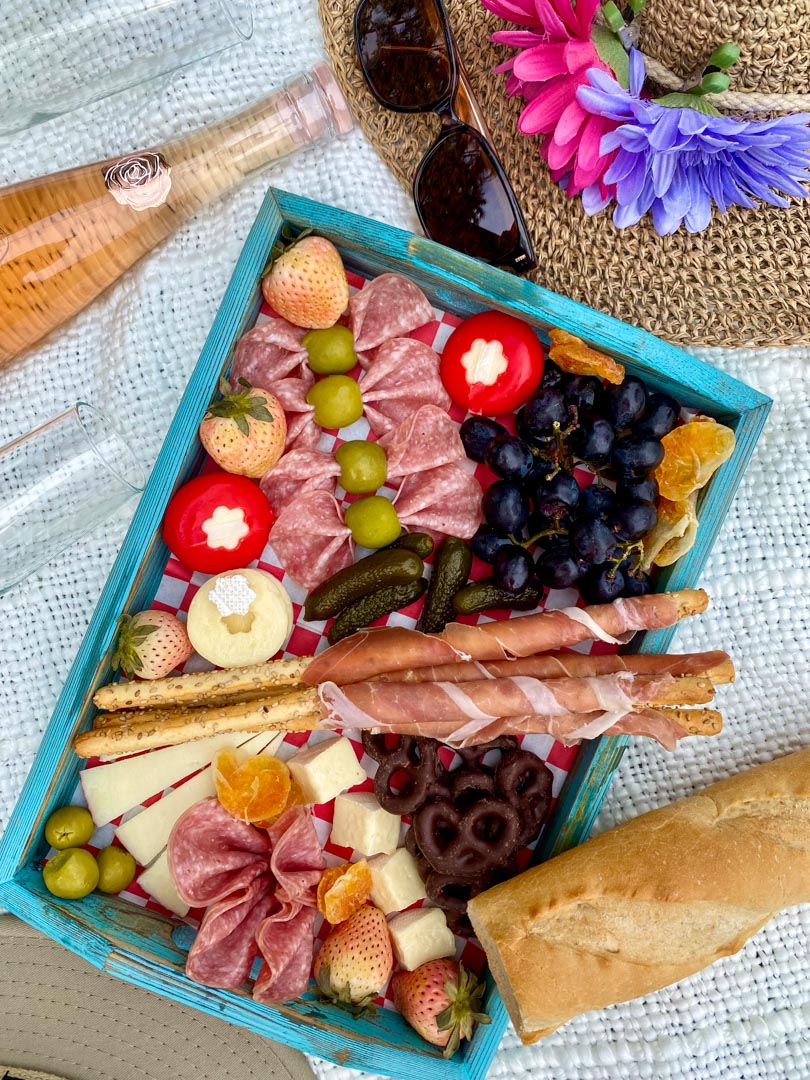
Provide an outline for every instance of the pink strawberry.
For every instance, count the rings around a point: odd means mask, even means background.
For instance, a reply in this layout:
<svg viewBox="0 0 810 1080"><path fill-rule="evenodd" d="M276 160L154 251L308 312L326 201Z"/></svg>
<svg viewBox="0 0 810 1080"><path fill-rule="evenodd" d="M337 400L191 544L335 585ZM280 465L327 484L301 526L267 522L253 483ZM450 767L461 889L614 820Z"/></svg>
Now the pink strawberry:
<svg viewBox="0 0 810 1080"><path fill-rule="evenodd" d="M426 963L410 972L404 971L394 975L391 988L395 1006L413 1028L429 1043L444 1048L443 1056L448 1059L458 1050L461 1039L471 1038L475 1023L490 1024L490 1017L482 1011L484 984L462 966L451 959L437 959Z"/></svg>
<svg viewBox="0 0 810 1080"><path fill-rule="evenodd" d="M284 318L295 325L310 329L320 329L332 327L349 304L349 288L344 267L338 250L330 241L320 236L304 235L280 253L271 264L262 281L262 289L265 300Z"/></svg>
<svg viewBox="0 0 810 1080"><path fill-rule="evenodd" d="M190 657L193 651L185 626L175 615L164 611L149 610L133 615L122 615L118 622L118 636L112 663L129 675L135 674L144 679L150 680L166 676Z"/></svg>
<svg viewBox="0 0 810 1080"><path fill-rule="evenodd" d="M371 1002L385 987L393 967L393 954L386 918L380 910L370 905L365 905L347 920L337 925L324 941L314 961L313 974L323 996L357 1015L373 1009Z"/></svg>
<svg viewBox="0 0 810 1080"><path fill-rule="evenodd" d="M200 426L199 437L208 454L224 471L259 479L277 463L284 451L287 431L286 418L281 404L275 396L267 391L253 387L244 379L239 379L239 388L234 390L224 378L220 384L221 399L211 404Z"/></svg>

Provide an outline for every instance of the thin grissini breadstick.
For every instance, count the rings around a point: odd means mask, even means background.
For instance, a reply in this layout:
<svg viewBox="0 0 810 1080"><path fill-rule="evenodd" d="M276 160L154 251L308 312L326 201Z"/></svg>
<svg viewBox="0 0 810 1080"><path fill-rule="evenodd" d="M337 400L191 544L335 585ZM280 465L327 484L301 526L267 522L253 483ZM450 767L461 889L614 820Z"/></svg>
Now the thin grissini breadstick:
<svg viewBox="0 0 810 1080"><path fill-rule="evenodd" d="M122 710L115 712L98 713L94 718L93 726L96 730L139 723L163 723L189 713L193 708L216 707L223 707L227 705L248 705L255 702L265 703L284 696L297 690L307 688L297 685L271 693L258 691L242 694L235 700L228 698L222 701L206 702L200 706L182 706L175 708Z"/></svg>
<svg viewBox="0 0 810 1080"><path fill-rule="evenodd" d="M306 688L284 695L256 702L240 703L205 709L191 708L179 711L159 721L136 722L92 729L78 736L74 742L75 752L81 757L117 755L188 742L213 735L233 732L275 730L290 731L313 730L320 726L324 714L316 688Z"/></svg>
<svg viewBox="0 0 810 1080"><path fill-rule="evenodd" d="M274 690L294 686L300 682L303 673L311 657L285 659L244 667L174 676L148 681L115 682L100 688L92 699L99 709L110 711L145 708L150 709L188 705L210 705L229 700L247 700L247 695L265 696Z"/></svg>
<svg viewBox="0 0 810 1080"><path fill-rule="evenodd" d="M378 682L465 682L491 677L495 678L522 675L545 679L568 677L590 677L624 671L642 675L669 674L676 676L696 675L708 677L714 685L732 683L735 677L734 665L727 653L718 650L704 653L674 655L668 654L586 654L559 650L516 659L485 662L473 661L388 672L375 677Z"/></svg>
<svg viewBox="0 0 810 1080"><path fill-rule="evenodd" d="M362 682L384 672L471 661L493 661L529 656L571 646L592 639L618 643L639 631L660 629L674 625L681 619L705 611L709 596L702 590L682 590L616 600L611 604L551 610L473 626L451 622L440 634L430 635L402 627L386 627L359 631L316 656L306 667L302 680L311 686L329 682L341 685Z"/></svg>

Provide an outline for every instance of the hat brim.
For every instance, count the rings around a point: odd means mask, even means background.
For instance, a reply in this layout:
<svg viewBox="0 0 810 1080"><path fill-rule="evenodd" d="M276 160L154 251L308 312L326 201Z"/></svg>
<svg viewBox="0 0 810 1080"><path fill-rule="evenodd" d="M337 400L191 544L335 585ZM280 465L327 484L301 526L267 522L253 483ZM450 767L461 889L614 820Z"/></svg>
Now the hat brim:
<svg viewBox="0 0 810 1080"><path fill-rule="evenodd" d="M580 198L569 199L551 179L535 138L522 135L516 126L523 102L505 97L504 76L491 71L514 51L489 42L491 33L508 25L485 9L480 0L444 0L456 41L506 172L516 192L536 248L539 268L529 276L538 284L680 344L737 347L810 344L810 293L806 265L810 241L810 199L794 201L789 208L732 209L725 215L716 212L708 229L697 235L682 230L671 236L659 237L648 220L621 231L613 225L609 209L591 218L584 213ZM408 191L418 166L440 127L437 116L393 113L378 105L368 90L355 58L352 18L356 0L318 0L327 52L344 93L367 138Z"/></svg>
<svg viewBox="0 0 810 1080"><path fill-rule="evenodd" d="M255 1080L316 1080L303 1054L110 977L11 916L0 916L0 1074L6 1069L11 1077L24 1077L26 1071L75 1080Z"/></svg>

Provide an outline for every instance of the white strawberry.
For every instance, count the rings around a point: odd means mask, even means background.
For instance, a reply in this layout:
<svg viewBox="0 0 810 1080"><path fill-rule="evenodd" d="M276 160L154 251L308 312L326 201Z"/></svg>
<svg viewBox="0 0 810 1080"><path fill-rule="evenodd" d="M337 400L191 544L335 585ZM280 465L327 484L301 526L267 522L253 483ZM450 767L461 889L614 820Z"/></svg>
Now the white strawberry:
<svg viewBox="0 0 810 1080"><path fill-rule="evenodd" d="M268 391L253 387L246 379L239 379L239 385L233 388L224 378L220 383L221 398L210 405L200 426L199 437L209 455L224 471L259 479L277 463L284 451L287 431L286 418L281 404L275 396Z"/></svg>
<svg viewBox="0 0 810 1080"><path fill-rule="evenodd" d="M489 1024L491 1019L482 1009L482 999L485 987L465 968L451 959L438 959L426 963L412 971L398 972L392 979L391 990L395 1006L414 1029L428 1042L444 1048L443 1056L449 1058L458 1050L461 1040L471 1038L475 1023Z"/></svg>
<svg viewBox="0 0 810 1080"><path fill-rule="evenodd" d="M295 325L309 329L328 328L335 324L348 305L349 289L344 267L338 250L328 239L318 236L304 234L287 247L280 246L280 254L275 252L262 281L263 296L277 313Z"/></svg>
<svg viewBox="0 0 810 1080"><path fill-rule="evenodd" d="M161 678L169 674L192 655L193 649L184 625L175 615L167 612L150 610L131 615L122 615L118 622L118 637L113 658L113 665L129 676L135 675L148 680Z"/></svg>
<svg viewBox="0 0 810 1080"><path fill-rule="evenodd" d="M375 907L365 904L347 920L334 927L324 942L315 959L313 973L322 996L356 1015L373 1010L372 1000L381 993L389 978L393 965L393 952L385 914Z"/></svg>

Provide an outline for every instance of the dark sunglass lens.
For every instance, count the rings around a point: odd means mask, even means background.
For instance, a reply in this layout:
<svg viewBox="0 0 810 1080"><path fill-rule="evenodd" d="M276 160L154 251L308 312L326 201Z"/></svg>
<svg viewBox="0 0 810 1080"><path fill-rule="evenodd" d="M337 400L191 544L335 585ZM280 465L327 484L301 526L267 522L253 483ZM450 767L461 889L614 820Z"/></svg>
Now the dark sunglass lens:
<svg viewBox="0 0 810 1080"><path fill-rule="evenodd" d="M373 91L387 104L396 108L428 110L443 99L450 89L451 77L449 46L439 12L432 0L365 0L357 10L355 26L358 57L364 74Z"/></svg>
<svg viewBox="0 0 810 1080"><path fill-rule="evenodd" d="M441 138L425 159L415 182L415 200L426 234L433 240L489 263L497 265L508 261L519 269L530 269L534 262L530 256L520 259L521 232L510 192L500 175L492 155L478 133L468 128L460 128Z"/></svg>

